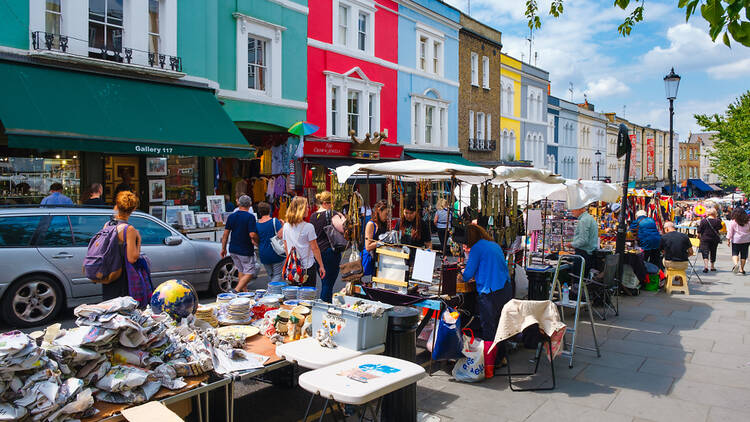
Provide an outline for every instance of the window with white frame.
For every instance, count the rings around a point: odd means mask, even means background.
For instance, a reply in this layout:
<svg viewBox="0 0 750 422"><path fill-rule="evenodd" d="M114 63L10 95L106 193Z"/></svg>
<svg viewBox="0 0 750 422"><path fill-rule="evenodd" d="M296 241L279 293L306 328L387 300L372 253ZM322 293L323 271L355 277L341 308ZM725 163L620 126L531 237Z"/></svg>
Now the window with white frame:
<svg viewBox="0 0 750 422"><path fill-rule="evenodd" d="M483 56L482 61L483 66L482 67L483 71L482 69L483 88L488 89L490 89L490 62L489 57L485 56Z"/></svg>
<svg viewBox="0 0 750 422"><path fill-rule="evenodd" d="M543 112L542 107L543 106L542 101L542 89L538 87L528 86L528 91L527 116L530 120L535 121L542 121Z"/></svg>
<svg viewBox="0 0 750 422"><path fill-rule="evenodd" d="M59 35L61 32L61 25L62 17L61 0L46 0L45 5L45 32L52 34Z"/></svg>
<svg viewBox="0 0 750 422"><path fill-rule="evenodd" d="M492 139L491 124L492 119L492 115L487 113L486 118L486 123L485 140L489 140Z"/></svg>
<svg viewBox="0 0 750 422"><path fill-rule="evenodd" d="M245 91L254 95L263 95L281 99L281 81L282 39L281 32L287 28L244 15L236 15L238 24L237 37L237 91Z"/></svg>
<svg viewBox="0 0 750 422"><path fill-rule="evenodd" d="M417 45L416 47L417 69L429 73L442 76L444 72L444 65L443 61L444 53L444 35L443 33L421 23L417 23L416 34Z"/></svg>
<svg viewBox="0 0 750 422"><path fill-rule="evenodd" d="M352 129L357 137L364 137L365 133L373 133L380 130L380 92L383 84L371 81L361 69L356 67L343 74L326 71L327 99L327 128L326 132L329 137L335 137L344 138L349 136L349 133ZM342 106L346 108L342 110Z"/></svg>
<svg viewBox="0 0 750 422"><path fill-rule="evenodd" d="M349 49L361 51L369 55L374 55L374 23L375 3L371 0L334 0L333 5L333 29L335 36L334 43Z"/></svg>
<svg viewBox="0 0 750 422"><path fill-rule="evenodd" d="M474 111L470 110L469 111L469 134L468 138L471 139L475 139L474 122Z"/></svg>
<svg viewBox="0 0 750 422"><path fill-rule="evenodd" d="M159 19L160 11L159 0L148 0L148 51L151 53L159 53L160 51Z"/></svg>
<svg viewBox="0 0 750 422"><path fill-rule="evenodd" d="M477 118L476 139L480 140L484 140L485 138L485 115L482 111L477 113Z"/></svg>
<svg viewBox="0 0 750 422"><path fill-rule="evenodd" d="M88 21L89 37L89 47L96 53L100 48L109 51L122 51L123 23L123 2L120 0L89 0L89 17Z"/></svg>
<svg viewBox="0 0 750 422"><path fill-rule="evenodd" d="M501 96L502 114L509 116L513 115L514 94L514 83L512 79L505 77L501 77Z"/></svg>
<svg viewBox="0 0 750 422"><path fill-rule="evenodd" d="M422 94L412 94L412 144L418 145L447 146L447 134L448 128L447 113L450 102L442 99L438 93L433 89L429 89ZM470 123L470 133L473 129L472 124ZM470 121L472 118L472 112L470 112Z"/></svg>
<svg viewBox="0 0 750 422"><path fill-rule="evenodd" d="M471 55L471 84L475 86L479 86L478 71L478 56L477 54L472 52Z"/></svg>

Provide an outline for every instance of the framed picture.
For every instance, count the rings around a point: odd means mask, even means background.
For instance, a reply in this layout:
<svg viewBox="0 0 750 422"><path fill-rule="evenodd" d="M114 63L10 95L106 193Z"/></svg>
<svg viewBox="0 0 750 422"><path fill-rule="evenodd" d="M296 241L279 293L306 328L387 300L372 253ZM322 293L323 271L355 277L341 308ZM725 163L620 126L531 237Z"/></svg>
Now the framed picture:
<svg viewBox="0 0 750 422"><path fill-rule="evenodd" d="M166 197L165 180L163 179L158 179L154 180L149 180L149 202L161 202L165 201Z"/></svg>
<svg viewBox="0 0 750 422"><path fill-rule="evenodd" d="M207 212L213 214L218 213L222 213L226 211L224 197L223 195L207 195Z"/></svg>
<svg viewBox="0 0 750 422"><path fill-rule="evenodd" d="M149 214L163 221L165 220L165 215L166 207L164 206L149 206Z"/></svg>
<svg viewBox="0 0 750 422"><path fill-rule="evenodd" d="M148 157L146 160L146 172L147 176L167 176L167 157Z"/></svg>
<svg viewBox="0 0 750 422"><path fill-rule="evenodd" d="M111 168L107 168L105 169L104 178L104 182L107 183L111 183L114 181L112 177L112 170Z"/></svg>
<svg viewBox="0 0 750 422"><path fill-rule="evenodd" d="M134 165L125 165L117 164L115 168L116 170L116 175L118 179L124 180L125 176L132 178L136 178L136 169Z"/></svg>
<svg viewBox="0 0 750 422"><path fill-rule="evenodd" d="M179 224L182 228L187 229L192 229L196 227L196 222L194 212L189 210L185 211L178 211L178 218Z"/></svg>
<svg viewBox="0 0 750 422"><path fill-rule="evenodd" d="M173 226L179 223L179 218L178 216L179 212L188 210L188 205L178 205L176 206L167 206L165 213L165 220L168 224Z"/></svg>
<svg viewBox="0 0 750 422"><path fill-rule="evenodd" d="M200 212L202 213L196 213L195 216L196 224L198 228L207 228L214 227L214 221L213 217L210 213L206 213Z"/></svg>

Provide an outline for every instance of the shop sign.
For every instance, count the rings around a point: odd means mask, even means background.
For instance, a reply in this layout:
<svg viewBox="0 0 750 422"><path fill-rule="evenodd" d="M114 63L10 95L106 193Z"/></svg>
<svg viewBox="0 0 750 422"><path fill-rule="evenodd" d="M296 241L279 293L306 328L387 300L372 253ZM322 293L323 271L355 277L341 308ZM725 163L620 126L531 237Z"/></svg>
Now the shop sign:
<svg viewBox="0 0 750 422"><path fill-rule="evenodd" d="M304 155L311 157L315 156L320 157L348 157L351 149L351 144L348 142L320 141L310 141L306 140L304 143Z"/></svg>
<svg viewBox="0 0 750 422"><path fill-rule="evenodd" d="M637 162L638 164L637 153L637 139L636 134L630 134L631 150L631 156L632 158L629 177L632 178L636 178L637 176L638 167Z"/></svg>
<svg viewBox="0 0 750 422"><path fill-rule="evenodd" d="M646 167L646 171L648 176L654 176L655 172L655 146L653 138L647 138L646 151L647 157Z"/></svg>

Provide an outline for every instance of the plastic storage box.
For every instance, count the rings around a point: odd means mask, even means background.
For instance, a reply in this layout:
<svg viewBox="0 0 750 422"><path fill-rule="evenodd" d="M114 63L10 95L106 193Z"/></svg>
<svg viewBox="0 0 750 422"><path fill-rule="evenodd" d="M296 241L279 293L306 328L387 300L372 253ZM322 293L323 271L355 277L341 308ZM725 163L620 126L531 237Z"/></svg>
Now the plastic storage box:
<svg viewBox="0 0 750 422"><path fill-rule="evenodd" d="M365 314L333 304L319 300L313 301L312 314L312 323L313 335L322 327L324 320L327 329L338 346L356 350L368 349L385 343L388 323L388 313L394 306L378 302L343 295L344 303L349 304L359 301L377 305L387 310L379 318L369 314Z"/></svg>

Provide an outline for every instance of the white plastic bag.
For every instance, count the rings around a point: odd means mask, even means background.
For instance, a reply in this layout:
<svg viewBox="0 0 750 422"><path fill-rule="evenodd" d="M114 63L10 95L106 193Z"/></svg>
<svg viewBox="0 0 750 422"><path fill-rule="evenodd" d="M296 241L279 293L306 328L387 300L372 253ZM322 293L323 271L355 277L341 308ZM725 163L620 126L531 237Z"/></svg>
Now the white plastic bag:
<svg viewBox="0 0 750 422"><path fill-rule="evenodd" d="M525 269L521 266L516 266L514 275L516 290L516 297L522 298L528 296L529 281Z"/></svg>
<svg viewBox="0 0 750 422"><path fill-rule="evenodd" d="M453 377L458 381L465 382L478 382L484 380L485 376L484 359L484 341L475 338L472 330L468 328L464 328L462 353L464 357L458 360L455 365L452 372ZM464 332L468 331L472 335L468 336Z"/></svg>

